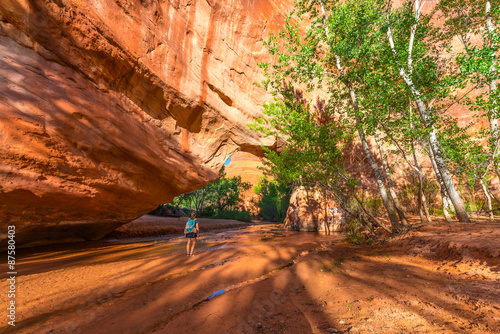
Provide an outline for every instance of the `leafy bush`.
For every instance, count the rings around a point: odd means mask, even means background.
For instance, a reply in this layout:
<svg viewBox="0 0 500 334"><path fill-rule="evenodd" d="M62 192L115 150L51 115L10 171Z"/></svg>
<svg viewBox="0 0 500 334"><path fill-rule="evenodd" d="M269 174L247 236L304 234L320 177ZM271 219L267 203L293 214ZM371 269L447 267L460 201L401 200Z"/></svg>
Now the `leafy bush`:
<svg viewBox="0 0 500 334"><path fill-rule="evenodd" d="M226 210L228 211L223 211L219 212L209 218L218 219L231 219L246 222L251 222L251 216L250 212L243 210L242 211L236 210Z"/></svg>
<svg viewBox="0 0 500 334"><path fill-rule="evenodd" d="M275 180L270 181L264 178L262 178L258 184L254 187L254 191L259 197L258 206L260 210L259 213L265 220L279 222L283 222L290 202L290 187L278 184Z"/></svg>
<svg viewBox="0 0 500 334"><path fill-rule="evenodd" d="M479 213L487 214L487 206L484 200L476 198L472 198L467 196L464 196L464 201L465 207L468 213L472 213L481 214Z"/></svg>
<svg viewBox="0 0 500 334"><path fill-rule="evenodd" d="M378 196L374 197L372 197L364 199L364 205L367 210L378 216L383 215L384 205L381 198Z"/></svg>
<svg viewBox="0 0 500 334"><path fill-rule="evenodd" d="M346 239L347 242L352 244L356 244L358 245L363 244L365 239L363 233L362 235L363 230L364 230L362 225L356 218L348 219L348 223L345 231Z"/></svg>
<svg viewBox="0 0 500 334"><path fill-rule="evenodd" d="M407 172L405 179L409 182L402 184L399 198L402 205L407 211L414 214L418 214L418 204L419 182L418 177L412 172ZM433 179L426 176L423 180L423 188L430 214L437 215L443 215L442 207L436 203L434 199L440 192L439 184Z"/></svg>

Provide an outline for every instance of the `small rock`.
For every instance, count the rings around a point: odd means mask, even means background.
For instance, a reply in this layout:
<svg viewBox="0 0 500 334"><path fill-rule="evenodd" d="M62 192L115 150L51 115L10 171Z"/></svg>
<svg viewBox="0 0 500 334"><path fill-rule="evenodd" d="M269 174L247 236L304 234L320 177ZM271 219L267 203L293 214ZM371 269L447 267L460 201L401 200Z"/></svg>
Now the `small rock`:
<svg viewBox="0 0 500 334"><path fill-rule="evenodd" d="M341 320L340 319L339 324L345 324L345 321Z"/></svg>
<svg viewBox="0 0 500 334"><path fill-rule="evenodd" d="M328 328L327 331L331 333L338 333L338 331L336 329L332 328Z"/></svg>

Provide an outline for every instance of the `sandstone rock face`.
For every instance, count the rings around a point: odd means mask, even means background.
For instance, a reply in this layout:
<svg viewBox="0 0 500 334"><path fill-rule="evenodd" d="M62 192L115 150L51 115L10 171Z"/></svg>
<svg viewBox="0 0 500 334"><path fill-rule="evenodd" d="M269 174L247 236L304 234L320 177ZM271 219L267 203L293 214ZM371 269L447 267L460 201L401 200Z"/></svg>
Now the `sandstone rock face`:
<svg viewBox="0 0 500 334"><path fill-rule="evenodd" d="M256 204L258 201L258 195L255 194L253 189L258 183L262 176L263 178L263 173L259 168L263 166L260 158L252 154L245 152L236 152L231 158L231 162L226 168L226 172L228 177L240 176L243 181L251 184L251 188L242 193L243 203L243 209L248 211L253 215L259 215L259 209Z"/></svg>
<svg viewBox="0 0 500 334"><path fill-rule="evenodd" d="M283 22L281 14L290 11L292 0L168 0L164 1L104 0L1 0L0 9L0 240L4 245L8 225L16 225L18 243L26 245L99 238L118 226L154 209L158 204L168 202L176 195L199 188L217 177L217 171L229 156L239 150L261 155L260 144L271 146L275 143L249 131L247 124L260 114L262 103L269 97L253 84L261 79L257 63L264 60L266 53L260 41L267 31L277 29Z"/></svg>
<svg viewBox="0 0 500 334"><path fill-rule="evenodd" d="M290 205L284 222L285 226L294 230L303 231L319 231L330 232L343 230L343 214L336 202L321 192L303 187L298 187L292 194L290 201Z"/></svg>

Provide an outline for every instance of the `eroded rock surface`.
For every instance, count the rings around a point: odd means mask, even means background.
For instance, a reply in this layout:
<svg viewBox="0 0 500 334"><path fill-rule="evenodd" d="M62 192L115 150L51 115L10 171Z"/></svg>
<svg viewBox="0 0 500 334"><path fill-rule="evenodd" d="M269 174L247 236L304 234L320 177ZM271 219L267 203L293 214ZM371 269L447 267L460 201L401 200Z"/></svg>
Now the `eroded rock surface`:
<svg viewBox="0 0 500 334"><path fill-rule="evenodd" d="M344 223L344 216L338 204L335 200L323 192L318 190L304 187L297 187L292 194L284 223L285 227L299 231L313 231L332 232L342 230Z"/></svg>
<svg viewBox="0 0 500 334"><path fill-rule="evenodd" d="M3 0L0 5L0 241L5 242L6 225L16 224L18 242L25 245L99 238L118 226L154 209L158 204L168 202L176 195L199 188L217 177L217 170L230 155L238 150L260 154L260 143L271 147L275 143L251 132L246 124L261 113L260 106L268 96L253 84L261 79L257 63L265 59L265 51L260 41L268 31L277 29L282 23L282 14L290 9L292 0L171 0L167 1L95 0L72 1L68 0Z"/></svg>

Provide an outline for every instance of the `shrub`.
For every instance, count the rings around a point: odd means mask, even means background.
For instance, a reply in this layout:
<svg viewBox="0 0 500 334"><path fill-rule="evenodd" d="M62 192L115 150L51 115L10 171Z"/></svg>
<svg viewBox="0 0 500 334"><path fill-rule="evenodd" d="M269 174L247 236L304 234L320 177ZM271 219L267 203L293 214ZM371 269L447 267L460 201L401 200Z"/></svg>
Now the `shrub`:
<svg viewBox="0 0 500 334"><path fill-rule="evenodd" d="M222 211L217 213L210 217L210 218L217 219L231 219L246 222L251 222L251 216L250 212L243 210L242 211L236 210L225 210L227 211Z"/></svg>
<svg viewBox="0 0 500 334"><path fill-rule="evenodd" d="M415 214L418 214L418 205L419 181L417 176L412 172L407 172L405 178L408 181L402 184L399 195L400 202L407 212ZM435 200L436 194L440 194L440 188L438 183L431 178L425 177L424 179L423 188L430 214L441 215L443 214L442 209L439 205L437 205Z"/></svg>
<svg viewBox="0 0 500 334"><path fill-rule="evenodd" d="M260 208L259 213L263 218L265 220L279 222L283 222L290 202L290 187L277 184L275 180L270 181L262 177L259 184L254 187L254 192L259 195L258 207Z"/></svg>
<svg viewBox="0 0 500 334"><path fill-rule="evenodd" d="M345 230L346 240L348 243L355 244L359 245L364 243L365 239L363 234L362 233L364 229L361 223L355 218L350 218L348 222L347 226Z"/></svg>

